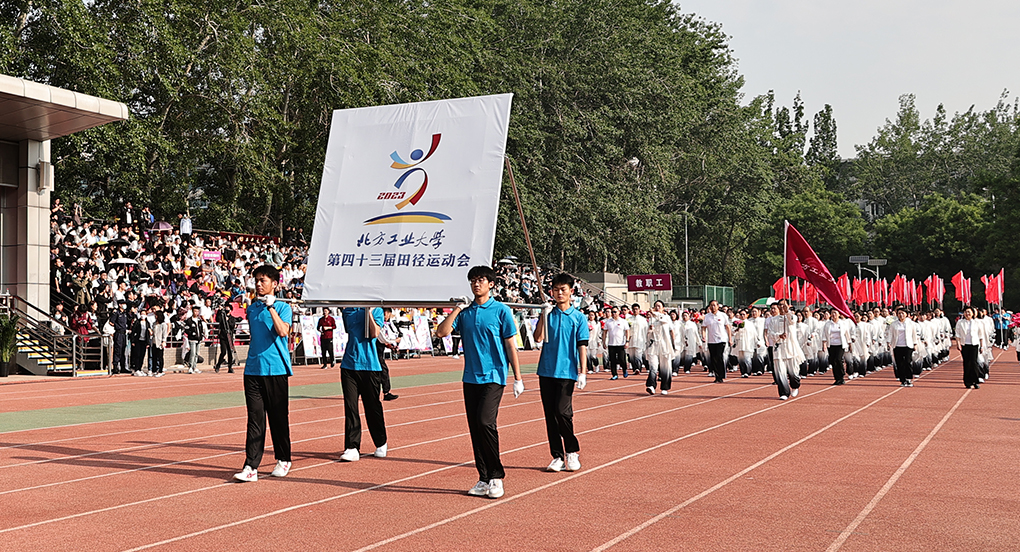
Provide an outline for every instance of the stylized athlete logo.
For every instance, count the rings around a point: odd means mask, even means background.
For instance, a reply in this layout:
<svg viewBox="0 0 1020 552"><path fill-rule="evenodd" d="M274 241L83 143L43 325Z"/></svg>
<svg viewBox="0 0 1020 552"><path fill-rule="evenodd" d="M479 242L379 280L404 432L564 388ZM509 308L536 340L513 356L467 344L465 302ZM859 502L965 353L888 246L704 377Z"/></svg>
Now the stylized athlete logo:
<svg viewBox="0 0 1020 552"><path fill-rule="evenodd" d="M430 158L439 146L441 139L441 133L433 134L430 148L427 154L420 149L413 150L410 154L411 163L404 161L396 150L389 155L392 160L391 168L402 170L408 169L397 180L394 184L395 188L400 189L410 175L420 171L423 178L421 185L414 193L396 205L397 210L403 209L409 205L415 205L420 201L428 186L428 175L424 169L417 166ZM446 220L453 220L448 216L442 213L418 211L420 212L401 212L378 216L364 221L365 225L392 223L442 223Z"/></svg>

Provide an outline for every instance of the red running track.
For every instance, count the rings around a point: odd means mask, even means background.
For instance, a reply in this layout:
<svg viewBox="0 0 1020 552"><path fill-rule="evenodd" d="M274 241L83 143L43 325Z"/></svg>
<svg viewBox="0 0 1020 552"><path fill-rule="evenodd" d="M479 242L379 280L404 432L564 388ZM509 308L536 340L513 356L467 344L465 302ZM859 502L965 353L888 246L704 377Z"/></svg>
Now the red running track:
<svg viewBox="0 0 1020 552"><path fill-rule="evenodd" d="M545 473L549 458L535 376L527 376L528 391L518 399L505 394L500 414L501 446L507 473L505 498L493 501L463 494L476 480L458 383L404 388L398 401L385 404L391 454L383 460L370 457L348 464L334 461L342 445L342 406L338 400L306 399L291 402L294 470L284 479L265 477L273 462L268 452L258 483L237 484L227 481L243 460L243 407L173 415L173 428L157 417L1 434L0 495L6 507L0 525L2 550L370 550L985 550L1016 550L1020 537L1020 487L1016 457L1020 371L1010 355L1001 354L992 367L992 378L978 390L964 390L958 354L952 360L919 378L914 388L900 388L889 369L835 388L828 377L806 378L799 398L780 403L769 378L730 379L718 386L699 372L675 379L670 396L644 394L643 378L611 381L603 374L592 376L587 390L575 393L575 423L582 446L580 472ZM87 394L64 396L63 403L132 400L140 391L131 380L114 378L91 384ZM0 400L10 389L32 387L69 394L73 388L50 385L0 387ZM363 453L374 448L366 434Z"/></svg>

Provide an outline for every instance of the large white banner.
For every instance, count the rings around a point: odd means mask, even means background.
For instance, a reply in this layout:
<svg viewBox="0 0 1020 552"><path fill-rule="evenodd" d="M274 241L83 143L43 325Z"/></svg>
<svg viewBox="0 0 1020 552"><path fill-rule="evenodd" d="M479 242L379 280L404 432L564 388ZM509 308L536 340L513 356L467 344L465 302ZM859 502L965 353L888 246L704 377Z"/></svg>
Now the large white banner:
<svg viewBox="0 0 1020 552"><path fill-rule="evenodd" d="M331 301L403 304L444 301L469 291L466 274L470 267L491 262L512 93L489 96L334 111L310 249L303 298L307 301Z"/></svg>

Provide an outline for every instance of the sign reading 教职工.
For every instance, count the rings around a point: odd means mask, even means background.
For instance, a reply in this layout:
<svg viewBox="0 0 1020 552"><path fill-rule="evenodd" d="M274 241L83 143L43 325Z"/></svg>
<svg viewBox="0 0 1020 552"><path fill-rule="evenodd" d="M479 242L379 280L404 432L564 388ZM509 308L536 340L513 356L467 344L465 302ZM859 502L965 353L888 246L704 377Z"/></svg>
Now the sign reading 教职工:
<svg viewBox="0 0 1020 552"><path fill-rule="evenodd" d="M465 293L468 268L491 262L512 94L499 95L334 111L309 254L303 298L308 301L379 302L404 303L445 301Z"/></svg>

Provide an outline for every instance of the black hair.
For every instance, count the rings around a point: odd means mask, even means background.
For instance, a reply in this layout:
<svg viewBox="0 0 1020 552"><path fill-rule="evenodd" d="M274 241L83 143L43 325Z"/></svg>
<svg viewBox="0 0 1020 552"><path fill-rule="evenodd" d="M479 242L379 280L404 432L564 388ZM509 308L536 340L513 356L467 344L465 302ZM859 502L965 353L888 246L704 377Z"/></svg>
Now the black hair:
<svg viewBox="0 0 1020 552"><path fill-rule="evenodd" d="M261 276L265 276L273 281L279 281L280 276L280 272L274 265L264 264L255 269L252 274L255 279L257 279Z"/></svg>
<svg viewBox="0 0 1020 552"><path fill-rule="evenodd" d="M575 279L570 275L566 273L559 273L553 277L551 285L552 288L562 285L566 285L572 288L575 283Z"/></svg>
<svg viewBox="0 0 1020 552"><path fill-rule="evenodd" d="M497 278L495 271L490 266L480 265L471 268L466 276L469 281L479 278L485 278L489 281L495 283Z"/></svg>
<svg viewBox="0 0 1020 552"><path fill-rule="evenodd" d="M635 303L631 305L632 310L633 309L637 309L636 310L640 309L640 304L636 303Z"/></svg>

